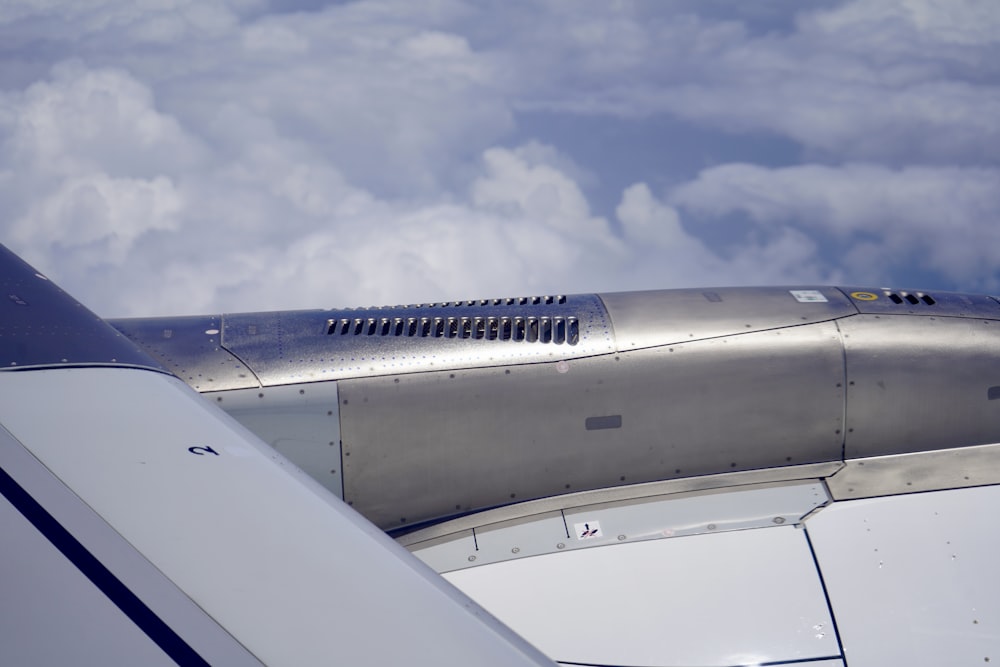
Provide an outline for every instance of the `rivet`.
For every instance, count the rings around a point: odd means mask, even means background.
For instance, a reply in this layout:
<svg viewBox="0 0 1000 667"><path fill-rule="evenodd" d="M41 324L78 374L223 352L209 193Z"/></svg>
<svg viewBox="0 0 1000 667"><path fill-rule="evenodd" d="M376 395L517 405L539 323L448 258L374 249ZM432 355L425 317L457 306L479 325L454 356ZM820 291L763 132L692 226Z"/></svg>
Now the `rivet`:
<svg viewBox="0 0 1000 667"><path fill-rule="evenodd" d="M556 546L557 549L563 549L565 548L565 544L563 543L558 543Z"/></svg>
<svg viewBox="0 0 1000 667"><path fill-rule="evenodd" d="M617 536L618 541L625 541L626 539L626 535L622 534Z"/></svg>
<svg viewBox="0 0 1000 667"><path fill-rule="evenodd" d="M469 563L470 562L474 562L476 560L476 556L475 555L470 555L468 558Z"/></svg>
<svg viewBox="0 0 1000 667"><path fill-rule="evenodd" d="M712 523L711 523L707 525L707 529L711 531L716 529L716 524Z"/></svg>
<svg viewBox="0 0 1000 667"><path fill-rule="evenodd" d="M780 516L773 518L773 522L776 524L780 524L778 525L785 523L785 518Z"/></svg>
<svg viewBox="0 0 1000 667"><path fill-rule="evenodd" d="M519 547L513 547L511 550L512 553L515 554L519 553L520 551Z"/></svg>

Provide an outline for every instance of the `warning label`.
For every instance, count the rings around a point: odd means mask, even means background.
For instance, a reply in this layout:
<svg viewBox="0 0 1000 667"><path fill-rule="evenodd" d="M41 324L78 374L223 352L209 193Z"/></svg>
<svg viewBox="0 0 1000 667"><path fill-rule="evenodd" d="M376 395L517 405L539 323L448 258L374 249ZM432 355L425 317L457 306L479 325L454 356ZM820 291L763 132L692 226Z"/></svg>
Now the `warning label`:
<svg viewBox="0 0 1000 667"><path fill-rule="evenodd" d="M595 520L581 523L575 523L574 526L577 540L582 540L603 537L599 522Z"/></svg>
<svg viewBox="0 0 1000 667"><path fill-rule="evenodd" d="M805 303L828 302L828 300L819 290L790 290L790 294L800 303Z"/></svg>

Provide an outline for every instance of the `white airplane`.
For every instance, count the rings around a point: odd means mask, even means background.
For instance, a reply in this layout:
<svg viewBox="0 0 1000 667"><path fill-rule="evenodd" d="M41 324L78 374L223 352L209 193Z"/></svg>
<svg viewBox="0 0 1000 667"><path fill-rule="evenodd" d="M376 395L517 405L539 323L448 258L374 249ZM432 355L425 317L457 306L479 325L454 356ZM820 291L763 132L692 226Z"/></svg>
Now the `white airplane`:
<svg viewBox="0 0 1000 667"><path fill-rule="evenodd" d="M1000 660L1000 579L994 573L1000 533L990 520L1000 487L1000 304L992 297L865 288L740 288L495 299L392 307L101 321L4 248L0 271L8 296L0 326L0 496L4 544L0 664L552 664L635 667L784 665L843 666L982 664Z"/></svg>

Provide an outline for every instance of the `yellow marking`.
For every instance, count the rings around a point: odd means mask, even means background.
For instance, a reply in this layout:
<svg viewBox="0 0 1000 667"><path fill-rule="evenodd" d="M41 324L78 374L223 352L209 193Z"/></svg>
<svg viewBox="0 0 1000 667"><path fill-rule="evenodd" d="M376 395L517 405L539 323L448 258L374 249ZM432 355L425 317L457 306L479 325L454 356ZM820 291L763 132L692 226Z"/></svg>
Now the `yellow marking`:
<svg viewBox="0 0 1000 667"><path fill-rule="evenodd" d="M878 296L870 292L857 291L850 294L851 297L857 300L864 301L872 301L877 300Z"/></svg>

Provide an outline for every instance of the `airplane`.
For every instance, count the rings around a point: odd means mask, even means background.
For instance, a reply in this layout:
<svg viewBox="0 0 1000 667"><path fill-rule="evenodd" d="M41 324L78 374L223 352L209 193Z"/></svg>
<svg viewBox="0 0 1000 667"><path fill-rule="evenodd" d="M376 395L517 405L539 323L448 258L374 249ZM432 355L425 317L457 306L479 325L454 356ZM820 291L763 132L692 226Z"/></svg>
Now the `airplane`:
<svg viewBox="0 0 1000 667"><path fill-rule="evenodd" d="M5 248L0 264L7 295L0 334L0 441L5 549L17 548L2 571L6 615L0 629L2 664L69 662L84 642L106 664L133 662L142 650L181 664L552 664L629 667L786 665L833 666L979 664L1000 660L1000 580L993 572L1000 536L988 513L1000 501L1000 301L989 296L855 286L716 288L494 298L388 307L100 320Z"/></svg>

